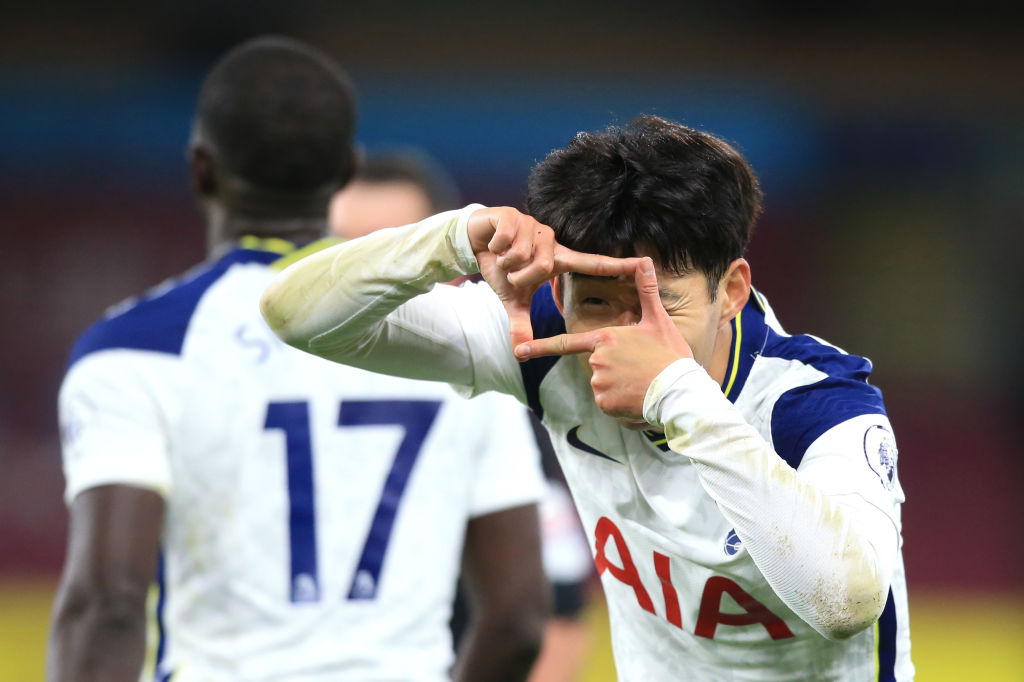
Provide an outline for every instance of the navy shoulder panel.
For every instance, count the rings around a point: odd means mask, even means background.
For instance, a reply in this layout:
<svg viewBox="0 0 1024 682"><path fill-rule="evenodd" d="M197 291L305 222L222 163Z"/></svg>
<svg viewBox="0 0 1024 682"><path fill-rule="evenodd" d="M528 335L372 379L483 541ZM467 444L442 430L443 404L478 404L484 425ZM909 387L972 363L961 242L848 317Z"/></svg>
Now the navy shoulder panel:
<svg viewBox="0 0 1024 682"><path fill-rule="evenodd" d="M773 357L791 360L797 360L810 365L830 376L841 377L864 381L869 377L872 371L872 364L867 358L846 353L810 335L783 336L769 329L761 354L767 357Z"/></svg>
<svg viewBox="0 0 1024 682"><path fill-rule="evenodd" d="M811 366L828 375L817 382L792 389L782 394L773 407L771 423L772 437L776 452L794 468L799 465L808 447L820 436L833 427L852 418L867 414L886 414L881 391L867 382L872 369L870 361L862 357L846 354L807 335L784 337L772 332L763 352L763 356L797 360Z"/></svg>
<svg viewBox="0 0 1024 682"><path fill-rule="evenodd" d="M155 288L138 298L116 307L78 338L72 349L68 364L69 368L86 355L103 350L123 348L154 351L176 355L180 354L191 317L201 297L233 264L243 262L270 262L280 255L238 248L213 264L201 265L177 279Z"/></svg>
<svg viewBox="0 0 1024 682"><path fill-rule="evenodd" d="M534 294L531 305L531 321L535 339L550 337L565 333L565 322L554 301L550 285L546 283ZM543 417L543 409L539 401L540 385L546 375L560 358L560 356L547 356L529 360L520 364L528 405L538 417Z"/></svg>

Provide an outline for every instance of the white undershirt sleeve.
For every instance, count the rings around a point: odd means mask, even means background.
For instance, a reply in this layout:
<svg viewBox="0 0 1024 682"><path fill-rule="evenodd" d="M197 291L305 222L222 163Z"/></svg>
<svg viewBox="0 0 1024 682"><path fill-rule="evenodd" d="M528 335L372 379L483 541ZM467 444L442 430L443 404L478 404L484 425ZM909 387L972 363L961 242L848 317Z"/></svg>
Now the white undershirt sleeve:
<svg viewBox="0 0 1024 682"><path fill-rule="evenodd" d="M897 529L890 517L853 487L832 496L786 463L723 395L720 388L692 358L675 362L660 373L648 389L643 414L650 423L664 427L670 449L691 459L708 494L714 499L774 591L798 615L825 637L839 640L853 635L875 622L884 608L897 551Z"/></svg>
<svg viewBox="0 0 1024 682"><path fill-rule="evenodd" d="M479 269L469 244L467 226L470 215L482 206L472 205L460 210L443 213L408 226L381 230L313 254L284 269L265 290L260 306L270 327L288 344L321 357L371 371L410 378L449 382L470 395L494 390L524 398L520 374L508 340L508 322L498 298L487 285L434 286Z"/></svg>

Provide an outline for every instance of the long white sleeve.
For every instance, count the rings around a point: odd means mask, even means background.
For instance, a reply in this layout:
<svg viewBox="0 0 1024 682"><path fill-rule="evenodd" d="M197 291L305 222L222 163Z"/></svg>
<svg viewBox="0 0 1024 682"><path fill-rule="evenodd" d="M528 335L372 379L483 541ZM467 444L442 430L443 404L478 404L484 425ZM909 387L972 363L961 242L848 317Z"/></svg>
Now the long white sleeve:
<svg viewBox="0 0 1024 682"><path fill-rule="evenodd" d="M387 229L320 251L289 266L268 287L261 300L262 313L275 333L292 346L323 357L373 371L412 378L438 380L468 386L474 383L473 354L464 333L466 310L480 311L473 294L439 287L428 297L434 285L477 270L476 261L468 242L466 224L470 215L481 206L472 205L460 210L443 213L405 227Z"/></svg>
<svg viewBox="0 0 1024 682"><path fill-rule="evenodd" d="M695 361L688 359L671 364L650 384L643 411L648 422L664 427L671 450L691 459L708 494L714 499L774 591L797 614L824 636L834 640L849 637L874 623L884 607L897 554L897 530L888 516L856 494L829 496L782 460L722 393L720 388Z"/></svg>

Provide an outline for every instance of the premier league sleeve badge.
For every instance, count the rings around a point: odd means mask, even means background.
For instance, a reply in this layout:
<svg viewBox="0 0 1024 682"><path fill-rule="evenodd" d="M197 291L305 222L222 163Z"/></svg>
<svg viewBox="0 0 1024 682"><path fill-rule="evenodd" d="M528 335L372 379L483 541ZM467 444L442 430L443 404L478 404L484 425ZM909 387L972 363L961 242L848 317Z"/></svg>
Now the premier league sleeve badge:
<svg viewBox="0 0 1024 682"><path fill-rule="evenodd" d="M864 449L867 462L870 467L879 477L887 490L891 490L894 484L898 451L893 434L883 425L873 425L867 429L864 438Z"/></svg>

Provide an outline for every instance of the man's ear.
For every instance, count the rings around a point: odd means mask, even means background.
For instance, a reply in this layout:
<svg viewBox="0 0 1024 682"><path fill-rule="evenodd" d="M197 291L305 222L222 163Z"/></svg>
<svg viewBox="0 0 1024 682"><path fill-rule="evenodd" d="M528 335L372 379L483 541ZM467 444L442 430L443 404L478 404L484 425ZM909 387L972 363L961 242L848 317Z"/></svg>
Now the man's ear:
<svg viewBox="0 0 1024 682"><path fill-rule="evenodd" d="M719 283L718 290L718 296L721 301L721 309L720 326L729 322L744 308L748 301L751 293L751 272L749 264L744 258L738 258L732 262Z"/></svg>
<svg viewBox="0 0 1024 682"><path fill-rule="evenodd" d="M193 190L198 197L205 198L215 195L218 189L216 166L213 156L206 148L199 144L192 144L188 150L188 160Z"/></svg>
<svg viewBox="0 0 1024 682"><path fill-rule="evenodd" d="M551 291L554 302L560 314L564 317L563 292L562 282L563 275L558 275L550 280Z"/></svg>

